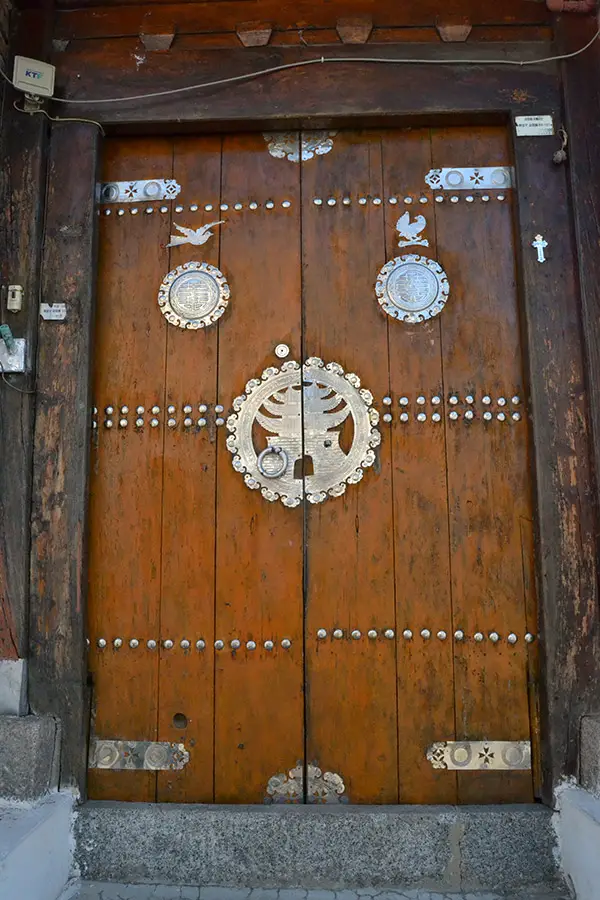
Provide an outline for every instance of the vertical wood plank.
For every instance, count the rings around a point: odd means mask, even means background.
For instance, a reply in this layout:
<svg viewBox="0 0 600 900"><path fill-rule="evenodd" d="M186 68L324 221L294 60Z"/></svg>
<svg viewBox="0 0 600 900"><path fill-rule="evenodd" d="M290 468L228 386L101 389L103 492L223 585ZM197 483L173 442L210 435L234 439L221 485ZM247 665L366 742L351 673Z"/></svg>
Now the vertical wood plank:
<svg viewBox="0 0 600 900"><path fill-rule="evenodd" d="M165 409L175 406L176 427L164 429L164 482L162 524L162 574L160 619L162 636L174 640L174 648L160 650L160 679L159 740L185 743L191 760L182 771L158 773L158 800L205 802L213 800L214 630L216 430L211 416L210 427L198 426L198 419L207 418L198 408L214 401L217 389L217 325L192 332L167 325L167 344ZM175 203L184 207L183 212L173 214L173 222L193 229L225 217L220 211L221 136L175 139L173 177L183 188ZM191 260L219 265L220 228L214 227L214 235L202 246L186 244L170 249L168 270ZM193 427L183 426L185 405L192 406ZM207 645L201 652L195 647L199 638ZM190 640L190 650L181 648L181 640ZM187 724L181 728L181 718L182 714Z"/></svg>
<svg viewBox="0 0 600 900"><path fill-rule="evenodd" d="M342 776L350 802L379 803L398 802L398 785L395 641L383 637L386 629L396 630L394 599L393 541L390 444L384 425L384 438L374 468L367 469L360 484L349 485L344 495L306 509L306 622L307 760ZM329 155L306 161L302 166L304 355L337 362L347 371L358 373L362 383L374 394L378 408L389 389L389 369L387 323L374 298L374 278L384 261L384 218L382 206L382 176L381 142L378 132L339 132ZM328 631L326 640L316 638L319 628ZM333 638L334 628L343 630L343 639ZM349 207L341 202L346 193L353 199ZM378 630L375 641L366 636L370 629ZM362 633L357 641L350 636L355 629ZM327 204L330 197L337 199L335 207ZM313 203L316 197L324 201L319 207ZM360 205L360 196L369 200Z"/></svg>
<svg viewBox="0 0 600 900"><path fill-rule="evenodd" d="M456 735L458 740L527 740L530 736L527 655L537 652L525 644L526 620L524 566L529 577L533 559L522 559L521 520L531 520L529 472L526 422L512 420L513 413L523 416L523 404L513 405L512 396L523 398L521 348L516 290L510 194L494 191L468 202L464 191L457 201L435 205L439 260L447 272L452 292L442 318L443 360L446 395L460 398L454 407L448 404L445 419L447 448L451 563L454 627L465 632L465 641L455 642ZM466 129L450 128L432 132L433 167L507 165L509 161L504 129L483 127ZM528 801L533 796L530 772L485 772L458 773L459 802ZM463 414L471 406L476 417L468 422ZM508 633L516 633L519 641L512 646L507 640ZM490 422L482 418L487 409L494 416ZM500 636L496 644L488 637L495 632ZM471 405L464 399L468 393L476 399ZM493 401L487 407L482 398L487 394ZM448 415L453 408L459 417L453 421ZM482 633L484 640L475 642L475 633Z"/></svg>
<svg viewBox="0 0 600 900"><path fill-rule="evenodd" d="M40 322L39 336L32 509L30 702L34 713L52 713L62 720L61 782L65 786L77 784L85 792L87 715L85 650L86 576L85 564L87 499L89 464L89 409L91 342L94 307L96 220L94 204L99 130L91 125L73 124L69 128L54 125L51 131L45 243L43 257L42 300L67 303L67 322Z"/></svg>
<svg viewBox="0 0 600 900"><path fill-rule="evenodd" d="M41 116L26 116L13 109L14 91L3 81L0 87L0 256L0 284L22 284L24 297L23 310L18 313L3 314L3 321L10 325L14 335L27 341L26 359L29 375L7 375L6 380L19 390L13 390L4 383L0 384L0 433L3 437L0 473L0 583L0 659L15 659L28 656L30 519L35 379L33 375L36 354L42 225L45 197L47 127ZM11 40L11 48L15 53L39 59L44 59L50 36L45 13L29 11L20 15Z"/></svg>
<svg viewBox="0 0 600 900"><path fill-rule="evenodd" d="M553 788L563 776L578 774L578 739L581 716L597 708L600 700L597 673L600 668L600 630L597 577L597 515L592 478L588 399L586 393L575 248L572 240L566 169L553 165L547 143L528 137L515 138L513 148L517 178L522 300L527 341L531 420L534 434L535 505L537 516L538 575L543 680L541 709L543 798L551 803ZM549 241L545 263L539 264L531 243L539 232Z"/></svg>
<svg viewBox="0 0 600 900"><path fill-rule="evenodd" d="M443 314L419 325L389 319L390 375L393 422L387 433L392 443L393 471L395 572L397 613L399 768L400 803L456 803L456 776L453 772L434 770L426 758L426 749L435 741L454 738L454 709L451 596L450 583L445 432L443 425L443 385L441 324ZM432 192L423 180L432 165L429 129L410 132L384 131L383 144L384 189L386 197L397 197L398 204L386 204L386 260L406 254L418 254L438 260ZM399 248L396 222L406 212L413 218L423 214L427 223L422 235L430 245ZM442 421L436 423L430 416L441 413ZM417 414L426 414L426 421L417 421ZM430 638L422 638L422 630L430 631ZM402 413L408 414L409 421L399 420ZM402 397L407 397L408 405L399 404ZM446 633L446 640L440 640L437 633ZM441 403L431 403L433 397L441 398ZM417 397L425 398L425 404L417 403Z"/></svg>
<svg viewBox="0 0 600 900"><path fill-rule="evenodd" d="M215 636L226 645L216 652L215 794L216 802L263 802L269 777L289 769L303 758L302 535L302 511L264 500L259 491L249 490L240 474L232 469L231 455L225 447L226 431L222 427L217 433L217 519ZM224 137L223 148L222 199L229 204L228 221L222 230L220 267L229 279L231 290L230 308L219 322L218 399L228 413L233 398L243 392L246 382L279 362L274 353L275 344L285 341L291 348L290 359L300 359L300 166L287 160L271 157L262 134ZM239 651L229 648L232 638L242 642ZM264 640L273 640L274 650L264 649ZM245 649L248 640L256 641L256 650ZM280 643L287 638L292 644L286 651ZM231 209L236 202L244 204L240 212ZM249 202L258 202L258 209L249 209ZM281 206L285 199L292 204L287 209Z"/></svg>
<svg viewBox="0 0 600 900"><path fill-rule="evenodd" d="M150 649L146 642L162 638L160 617L161 525L165 376L166 322L157 305L158 287L168 268L169 217L158 211L163 204L122 204L124 215L118 215L118 203L102 208L99 256L99 290L94 387L94 402L98 410L98 427L92 453L93 469L90 510L90 577L89 600L90 659L94 693L94 733L99 738L123 740L157 740L158 680L158 648ZM103 181L126 181L136 177L172 177L172 142L164 139L108 141L103 168ZM91 770L89 774L89 794L97 799L156 800L156 772ZM153 406L160 406L159 427L150 427ZM97 647L98 638L108 641L104 650ZM112 642L118 637L124 643L116 650ZM140 429L134 425L139 417L145 423ZM129 645L132 638L140 643L136 648ZM125 428L118 427L121 420L128 422ZM104 422L112 420L112 428L106 428Z"/></svg>

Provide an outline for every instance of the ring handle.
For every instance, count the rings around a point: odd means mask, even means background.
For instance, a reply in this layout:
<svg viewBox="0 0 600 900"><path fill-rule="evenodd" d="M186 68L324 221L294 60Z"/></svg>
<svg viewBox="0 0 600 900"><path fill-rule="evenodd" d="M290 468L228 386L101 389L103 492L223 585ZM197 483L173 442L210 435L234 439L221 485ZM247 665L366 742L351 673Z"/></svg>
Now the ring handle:
<svg viewBox="0 0 600 900"><path fill-rule="evenodd" d="M260 453L257 460L257 466L261 474L266 478L273 479L281 477L287 469L288 463L288 455L282 447L269 446ZM270 456L277 456L280 464L278 468L274 469L265 467L265 459Z"/></svg>

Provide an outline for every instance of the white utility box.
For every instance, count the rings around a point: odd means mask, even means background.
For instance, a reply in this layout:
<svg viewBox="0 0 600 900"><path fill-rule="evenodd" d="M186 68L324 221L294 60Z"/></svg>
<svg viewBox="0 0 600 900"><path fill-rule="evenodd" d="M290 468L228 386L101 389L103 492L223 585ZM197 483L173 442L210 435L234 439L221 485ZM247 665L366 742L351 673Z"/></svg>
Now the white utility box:
<svg viewBox="0 0 600 900"><path fill-rule="evenodd" d="M42 61L21 56L16 56L14 61L13 80L13 86L17 89L29 94L41 97L52 97L54 92L55 72L55 67Z"/></svg>

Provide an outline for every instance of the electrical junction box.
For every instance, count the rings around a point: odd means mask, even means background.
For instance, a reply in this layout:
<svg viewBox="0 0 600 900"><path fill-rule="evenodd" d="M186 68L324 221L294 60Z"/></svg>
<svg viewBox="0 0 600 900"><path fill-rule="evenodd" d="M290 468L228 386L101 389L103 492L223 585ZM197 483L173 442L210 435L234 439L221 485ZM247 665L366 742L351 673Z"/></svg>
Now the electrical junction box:
<svg viewBox="0 0 600 900"><path fill-rule="evenodd" d="M27 94L43 97L52 97L54 93L55 67L42 61L16 55L14 63L13 78L13 86Z"/></svg>

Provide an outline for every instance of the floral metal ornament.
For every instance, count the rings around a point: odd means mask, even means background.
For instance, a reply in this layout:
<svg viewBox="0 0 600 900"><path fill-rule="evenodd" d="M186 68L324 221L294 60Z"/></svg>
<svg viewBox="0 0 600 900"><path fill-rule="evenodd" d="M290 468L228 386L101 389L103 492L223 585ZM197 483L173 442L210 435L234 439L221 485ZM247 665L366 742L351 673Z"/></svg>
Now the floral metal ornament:
<svg viewBox="0 0 600 900"><path fill-rule="evenodd" d="M345 785L340 775L330 772L324 772L317 766L310 763L307 767L306 799L309 804L335 804L347 802L348 798L344 796L345 790ZM299 804L304 802L304 773L302 763L285 773L281 773L271 777L267 785L265 803Z"/></svg>
<svg viewBox="0 0 600 900"><path fill-rule="evenodd" d="M410 254L392 259L383 266L377 277L375 291L379 304L388 315L409 323L418 323L423 322L439 314L446 304L449 293L449 282L446 274L438 262L419 255Z"/></svg>
<svg viewBox="0 0 600 900"><path fill-rule="evenodd" d="M297 507L305 497L311 504L344 494L347 484L359 483L366 469L375 462L375 449L382 439L377 428L379 413L373 407L373 395L362 387L358 375L345 372L339 364L312 357L302 367L295 361L285 361L280 368L268 367L259 378L248 381L244 393L233 401L234 413L226 420L229 431L227 446L233 457L232 463L250 489L259 490L267 501L282 501L285 506ZM340 444L340 430L346 419L352 424L352 439L347 453ZM312 463L312 474L305 474L304 462Z"/></svg>
<svg viewBox="0 0 600 900"><path fill-rule="evenodd" d="M205 262L190 261L169 272L161 284L158 295L158 304L167 321L183 329L200 329L215 323L224 313L230 297L230 289L225 277L219 269Z"/></svg>
<svg viewBox="0 0 600 900"><path fill-rule="evenodd" d="M531 770L531 746L529 741L442 741L431 744L426 753L426 757L435 769L464 770Z"/></svg>
<svg viewBox="0 0 600 900"><path fill-rule="evenodd" d="M269 153L276 158L286 158L290 161L295 162L311 160L316 155L323 155L329 153L333 147L333 137L338 133L335 131L309 131L300 133L294 132L265 133L263 137L267 143Z"/></svg>

